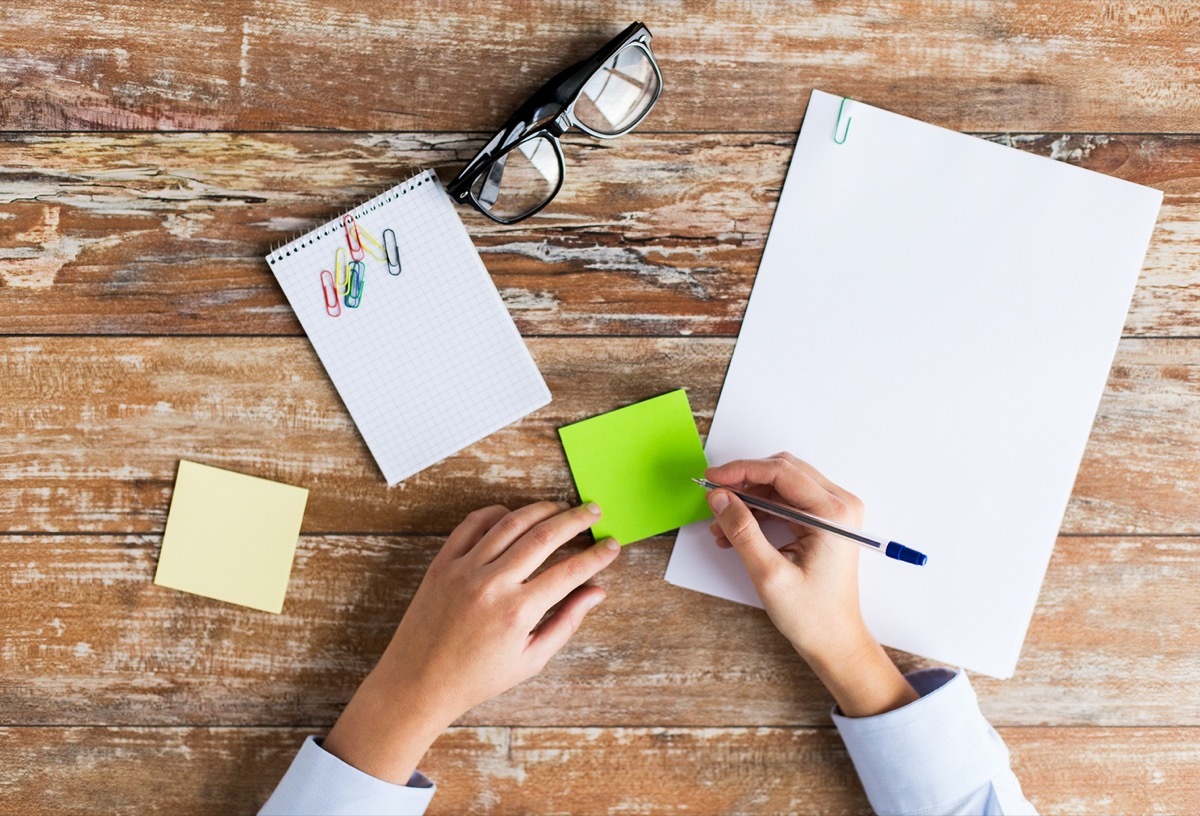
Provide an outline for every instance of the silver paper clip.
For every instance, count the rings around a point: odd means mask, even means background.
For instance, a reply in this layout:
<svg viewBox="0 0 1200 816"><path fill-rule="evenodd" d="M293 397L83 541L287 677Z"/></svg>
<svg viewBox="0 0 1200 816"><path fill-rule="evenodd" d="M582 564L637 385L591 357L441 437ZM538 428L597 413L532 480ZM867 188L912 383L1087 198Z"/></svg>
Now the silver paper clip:
<svg viewBox="0 0 1200 816"><path fill-rule="evenodd" d="M401 266L396 237L394 231L390 229L385 229L383 234L385 254L389 273L397 277L401 272Z"/></svg>

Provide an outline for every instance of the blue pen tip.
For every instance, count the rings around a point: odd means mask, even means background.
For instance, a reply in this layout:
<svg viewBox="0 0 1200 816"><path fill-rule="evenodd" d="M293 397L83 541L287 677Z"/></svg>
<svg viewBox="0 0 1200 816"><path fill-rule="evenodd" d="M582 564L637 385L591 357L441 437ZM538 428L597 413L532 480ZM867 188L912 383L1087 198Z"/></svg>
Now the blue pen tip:
<svg viewBox="0 0 1200 816"><path fill-rule="evenodd" d="M924 566L927 562L927 556L917 551L904 546L897 542L891 541L888 545L884 554L891 558L919 566Z"/></svg>

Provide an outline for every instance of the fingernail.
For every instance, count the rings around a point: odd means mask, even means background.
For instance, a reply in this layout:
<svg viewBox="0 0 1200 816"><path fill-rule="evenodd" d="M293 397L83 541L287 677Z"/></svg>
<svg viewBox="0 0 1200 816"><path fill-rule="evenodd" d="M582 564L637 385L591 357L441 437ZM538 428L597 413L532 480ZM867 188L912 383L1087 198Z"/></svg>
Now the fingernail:
<svg viewBox="0 0 1200 816"><path fill-rule="evenodd" d="M571 504L565 501L558 501L557 504L561 509L566 510L570 508Z"/></svg>
<svg viewBox="0 0 1200 816"><path fill-rule="evenodd" d="M615 551L619 551L621 547L620 543L614 538L611 537L604 540L603 544L607 549Z"/></svg>
<svg viewBox="0 0 1200 816"><path fill-rule="evenodd" d="M587 604L586 610L591 610L602 602L606 596L604 595L598 595L590 598Z"/></svg>
<svg viewBox="0 0 1200 816"><path fill-rule="evenodd" d="M714 512L719 513L723 511L729 504L729 496L727 492L718 490L711 493L709 497L709 503Z"/></svg>
<svg viewBox="0 0 1200 816"><path fill-rule="evenodd" d="M601 508L597 503L593 502L589 502L587 506L588 511L596 515L601 515Z"/></svg>

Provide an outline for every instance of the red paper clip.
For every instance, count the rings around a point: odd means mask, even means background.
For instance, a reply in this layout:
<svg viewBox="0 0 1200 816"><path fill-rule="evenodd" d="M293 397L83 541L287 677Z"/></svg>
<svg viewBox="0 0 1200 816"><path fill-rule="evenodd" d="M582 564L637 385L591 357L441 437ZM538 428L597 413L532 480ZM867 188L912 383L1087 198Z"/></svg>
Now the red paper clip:
<svg viewBox="0 0 1200 816"><path fill-rule="evenodd" d="M332 317L338 317L341 313L341 308L338 290L335 285L333 273L328 270L321 271L321 281L327 314Z"/></svg>
<svg viewBox="0 0 1200 816"><path fill-rule="evenodd" d="M347 242L352 261L363 261L365 254L356 221L351 213L347 213L343 218L343 225L345 229Z"/></svg>

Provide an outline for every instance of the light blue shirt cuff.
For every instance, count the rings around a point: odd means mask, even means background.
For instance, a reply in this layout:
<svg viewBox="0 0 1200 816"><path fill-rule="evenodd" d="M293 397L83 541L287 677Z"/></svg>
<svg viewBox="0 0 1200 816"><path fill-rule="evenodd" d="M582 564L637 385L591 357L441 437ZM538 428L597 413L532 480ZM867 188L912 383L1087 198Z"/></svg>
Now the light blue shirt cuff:
<svg viewBox="0 0 1200 816"><path fill-rule="evenodd" d="M291 765L271 796L259 812L259 816L290 816L295 813L310 816L411 816L421 816L428 806L437 787L421 773L415 771L405 787L378 779L355 768L324 750L316 739L310 736L305 740Z"/></svg>
<svg viewBox="0 0 1200 816"><path fill-rule="evenodd" d="M906 676L921 698L904 707L872 717L848 718L834 709L833 716L873 809L879 814L1033 813L1010 769L1009 753L1002 739L982 715L975 694L964 672L936 668L917 671Z"/></svg>

